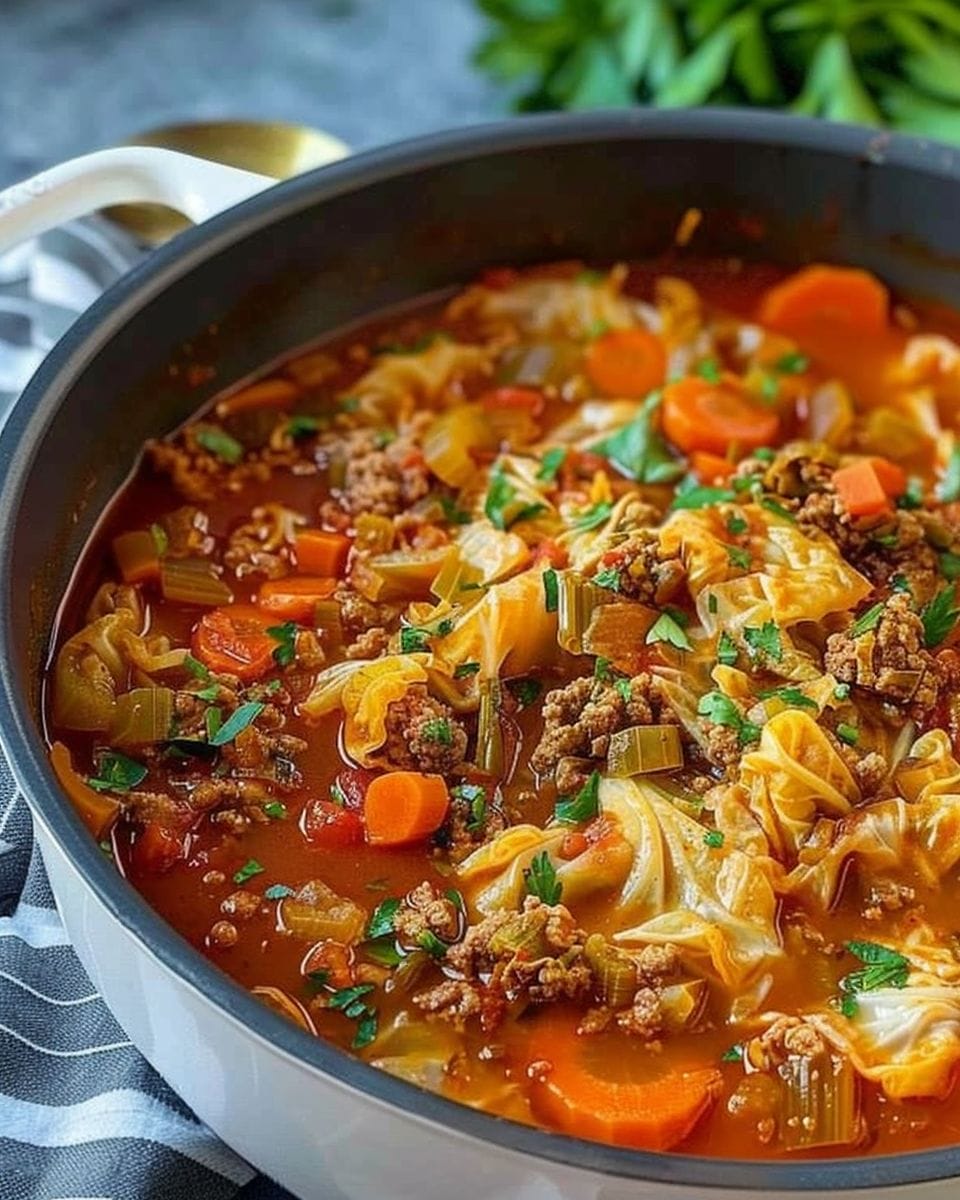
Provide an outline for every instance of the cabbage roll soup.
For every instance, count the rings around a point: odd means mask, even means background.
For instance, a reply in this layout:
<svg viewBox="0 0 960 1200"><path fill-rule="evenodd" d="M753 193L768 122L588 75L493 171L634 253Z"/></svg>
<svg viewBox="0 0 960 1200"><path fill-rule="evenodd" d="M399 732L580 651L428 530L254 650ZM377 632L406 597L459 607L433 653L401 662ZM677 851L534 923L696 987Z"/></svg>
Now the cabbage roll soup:
<svg viewBox="0 0 960 1200"><path fill-rule="evenodd" d="M191 943L275 1011L391 1074L493 1114L618 1146L756 1158L888 1153L960 1141L960 1101L952 1090L960 1061L960 599L960 354L948 316L893 296L862 270L815 264L792 274L731 261L675 266L496 268L444 303L429 302L300 351L218 398L175 434L147 445L137 471L101 523L64 604L46 689L51 761L65 793L118 869Z"/></svg>

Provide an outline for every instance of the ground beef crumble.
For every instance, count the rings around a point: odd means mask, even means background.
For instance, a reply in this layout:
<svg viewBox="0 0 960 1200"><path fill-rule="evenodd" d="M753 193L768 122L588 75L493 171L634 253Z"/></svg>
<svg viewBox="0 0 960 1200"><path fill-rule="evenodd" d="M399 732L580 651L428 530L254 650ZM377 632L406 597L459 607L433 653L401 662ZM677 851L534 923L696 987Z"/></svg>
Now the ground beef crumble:
<svg viewBox="0 0 960 1200"><path fill-rule="evenodd" d="M399 944L407 948L414 948L420 944L425 934L431 933L444 942L450 944L457 940L461 931L462 915L458 906L429 881L424 881L406 895L394 917L394 930Z"/></svg>
<svg viewBox="0 0 960 1200"><path fill-rule="evenodd" d="M603 555L598 568L606 572L611 569L617 571L617 583L615 589L622 596L650 605L660 607L674 599L685 583L686 573L682 562L678 556L661 557L658 533L645 529L639 529L630 533L623 542Z"/></svg>
<svg viewBox="0 0 960 1200"><path fill-rule="evenodd" d="M430 695L424 685L412 685L402 699L393 702L388 706L386 718L386 739L382 753L387 761L396 768L442 774L450 773L464 761L467 747L467 733L460 721L448 706Z"/></svg>
<svg viewBox="0 0 960 1200"><path fill-rule="evenodd" d="M415 438L408 433L402 433L385 444L383 431L362 427L347 434L337 433L324 441L323 450L335 461L342 460L344 474L342 487L332 489L335 499L324 504L321 516L331 518L333 525L341 525L340 513L352 516L367 513L392 517L427 494L430 486L430 474Z"/></svg>

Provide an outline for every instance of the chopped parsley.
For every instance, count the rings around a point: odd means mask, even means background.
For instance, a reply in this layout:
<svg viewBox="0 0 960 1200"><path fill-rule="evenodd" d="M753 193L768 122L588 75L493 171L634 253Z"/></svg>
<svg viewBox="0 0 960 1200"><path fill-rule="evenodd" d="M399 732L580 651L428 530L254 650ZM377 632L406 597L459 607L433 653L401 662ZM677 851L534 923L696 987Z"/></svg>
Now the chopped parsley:
<svg viewBox="0 0 960 1200"><path fill-rule="evenodd" d="M449 946L443 941L430 929L426 929L421 932L417 938L417 945L435 959L441 959L445 956Z"/></svg>
<svg viewBox="0 0 960 1200"><path fill-rule="evenodd" d="M800 352L790 352L781 356L774 364L774 369L781 374L801 374L807 371L810 365L808 357Z"/></svg>
<svg viewBox="0 0 960 1200"><path fill-rule="evenodd" d="M336 990L328 999L328 1007L340 1011L349 1019L357 1021L357 1027L352 1043L353 1049L360 1049L370 1044L376 1038L378 1025L377 1010L368 1005L365 998L374 990L374 985L367 983Z"/></svg>
<svg viewBox="0 0 960 1200"><path fill-rule="evenodd" d="M770 497L766 496L762 496L759 500L761 507L794 524L797 518L786 508L777 501Z"/></svg>
<svg viewBox="0 0 960 1200"><path fill-rule="evenodd" d="M535 703L542 691L542 684L537 680L530 678L519 678L507 681L507 686L520 708L524 709Z"/></svg>
<svg viewBox="0 0 960 1200"><path fill-rule="evenodd" d="M545 505L541 503L517 504L517 490L507 477L503 463L497 461L490 473L488 489L484 503L484 513L498 530L505 531L519 521L532 518L545 510Z"/></svg>
<svg viewBox="0 0 960 1200"><path fill-rule="evenodd" d="M475 661L462 663L457 665L454 671L454 678L459 679L471 677L479 673L480 669L480 663Z"/></svg>
<svg viewBox="0 0 960 1200"><path fill-rule="evenodd" d="M737 660L739 653L737 646L732 638L726 631L722 631L719 636L717 646L717 659L720 664L727 666L734 666Z"/></svg>
<svg viewBox="0 0 960 1200"><path fill-rule="evenodd" d="M268 817L274 820L284 819L287 815L287 809L284 803L274 800L264 805L263 810Z"/></svg>
<svg viewBox="0 0 960 1200"><path fill-rule="evenodd" d="M752 456L761 461L769 463L775 461L776 453L772 448L763 446L753 449Z"/></svg>
<svg viewBox="0 0 960 1200"><path fill-rule="evenodd" d="M938 556L940 574L947 580L952 582L960 578L960 555L948 551L944 551Z"/></svg>
<svg viewBox="0 0 960 1200"><path fill-rule="evenodd" d="M347 799L342 787L335 781L329 786L329 794L332 802L340 807L347 807Z"/></svg>
<svg viewBox="0 0 960 1200"><path fill-rule="evenodd" d="M637 416L621 429L590 447L592 452L604 457L629 479L650 484L674 482L682 476L684 468L681 462L673 456L661 434L654 428L654 414L662 396L658 391L652 393L645 399Z"/></svg>
<svg viewBox="0 0 960 1200"><path fill-rule="evenodd" d="M774 698L778 699L788 706L796 708L818 710L817 703L796 687L785 686L767 690L760 693L761 699Z"/></svg>
<svg viewBox="0 0 960 1200"><path fill-rule="evenodd" d="M400 898L386 898L378 904L371 915L365 931L366 938L373 940L394 935L394 921L401 904Z"/></svg>
<svg viewBox="0 0 960 1200"><path fill-rule="evenodd" d="M751 558L749 552L744 548L737 546L725 544L725 548L730 564L738 569L749 570L751 566Z"/></svg>
<svg viewBox="0 0 960 1200"><path fill-rule="evenodd" d="M432 627L409 625L403 626L400 631L400 649L402 653L413 653L428 651L430 640L435 637L444 637L452 631L455 622L450 618L443 618Z"/></svg>
<svg viewBox="0 0 960 1200"><path fill-rule="evenodd" d="M163 526L157 523L150 524L149 531L153 540L157 555L161 557L167 553L169 541L168 536Z"/></svg>
<svg viewBox="0 0 960 1200"><path fill-rule="evenodd" d="M947 503L960 499L960 442L952 449L942 477L935 490L937 498L942 502Z"/></svg>
<svg viewBox="0 0 960 1200"><path fill-rule="evenodd" d="M606 567L593 576L592 582L597 586L615 592L619 592L621 584L619 568L614 567Z"/></svg>
<svg viewBox="0 0 960 1200"><path fill-rule="evenodd" d="M724 835L722 831L716 829L712 829L705 832L703 836L703 841L706 846L713 849L720 848L724 845Z"/></svg>
<svg viewBox="0 0 960 1200"><path fill-rule="evenodd" d="M716 614L718 611L718 600L716 594L712 591L707 594L707 606L709 614Z"/></svg>
<svg viewBox="0 0 960 1200"><path fill-rule="evenodd" d="M264 892L264 899L271 901L278 901L287 897L295 895L294 889L284 884L275 884L269 886Z"/></svg>
<svg viewBox="0 0 960 1200"><path fill-rule="evenodd" d="M908 479L906 491L896 499L897 508L906 510L914 510L923 507L924 494L923 481L914 476Z"/></svg>
<svg viewBox="0 0 960 1200"><path fill-rule="evenodd" d="M726 528L731 535L738 536L748 530L748 522L743 516L738 513L731 513L726 520Z"/></svg>
<svg viewBox="0 0 960 1200"><path fill-rule="evenodd" d="M632 698L632 685L630 680L623 677L615 679L614 684L616 689L625 704L631 703Z"/></svg>
<svg viewBox="0 0 960 1200"><path fill-rule="evenodd" d="M574 528L581 530L589 530L599 527L608 519L612 511L612 504L608 501L601 501L577 515L572 522Z"/></svg>
<svg viewBox="0 0 960 1200"><path fill-rule="evenodd" d="M314 416L299 414L291 417L285 428L285 433L295 440L305 438L319 431L322 426L320 419Z"/></svg>
<svg viewBox="0 0 960 1200"><path fill-rule="evenodd" d="M757 656L762 655L769 660L779 662L783 657L780 629L774 621L770 620L758 627L745 626L743 632L744 640L753 655Z"/></svg>
<svg viewBox="0 0 960 1200"><path fill-rule="evenodd" d="M567 447L554 447L544 452L541 458L541 464L536 474L537 479L544 482L554 482L561 467L566 459L568 452Z"/></svg>
<svg viewBox="0 0 960 1200"><path fill-rule="evenodd" d="M562 797L557 801L554 811L554 819L565 824L581 824L591 821L599 815L599 787L601 776L599 771L593 771L585 784L574 796Z"/></svg>
<svg viewBox="0 0 960 1200"><path fill-rule="evenodd" d="M662 642L671 645L680 650L692 650L692 646L682 626L674 613L663 611L646 634L645 643L649 645Z"/></svg>
<svg viewBox="0 0 960 1200"><path fill-rule="evenodd" d="M296 656L296 646L297 624L293 621L287 621L280 625L268 627L265 632L273 639L279 643L272 655L273 659L279 666L284 667L294 663Z"/></svg>
<svg viewBox="0 0 960 1200"><path fill-rule="evenodd" d="M210 745L214 744L212 740L215 737L222 725L222 710L218 707L209 707L204 714L204 722L207 741Z"/></svg>
<svg viewBox="0 0 960 1200"><path fill-rule="evenodd" d="M255 859L250 859L234 873L233 878L234 883L241 885L265 871L264 866Z"/></svg>
<svg viewBox="0 0 960 1200"><path fill-rule="evenodd" d="M743 1048L741 1044L737 1043L729 1047L721 1056L721 1062L734 1063L743 1061Z"/></svg>
<svg viewBox="0 0 960 1200"><path fill-rule="evenodd" d="M884 607L883 602L878 602L859 615L852 624L850 631L853 637L857 637L875 629L883 615Z"/></svg>
<svg viewBox="0 0 960 1200"><path fill-rule="evenodd" d="M890 584L892 591L906 594L912 596L912 590L908 579L902 573L898 573L891 576ZM957 563L960 564L960 558Z"/></svg>
<svg viewBox="0 0 960 1200"><path fill-rule="evenodd" d="M362 943L360 948L368 959L382 966L392 969L400 964L402 957L393 941L382 940Z"/></svg>
<svg viewBox="0 0 960 1200"><path fill-rule="evenodd" d="M116 751L108 751L99 755L97 761L97 775L87 779L87 784L97 792L126 792L139 785L148 775L148 767Z"/></svg>
<svg viewBox="0 0 960 1200"><path fill-rule="evenodd" d="M241 443L220 428L206 426L195 429L194 434L196 442L207 451L229 465L236 465L241 461L244 455L244 449Z"/></svg>
<svg viewBox="0 0 960 1200"><path fill-rule="evenodd" d="M611 670L611 664L609 659L601 656L596 658L594 669L594 677L597 681L610 683L613 679L613 674Z"/></svg>
<svg viewBox="0 0 960 1200"><path fill-rule="evenodd" d="M697 710L698 714L714 724L730 727L736 731L742 745L759 739L760 731L758 726L744 718L736 704L728 697L717 691L713 691L704 695L699 701Z"/></svg>
<svg viewBox="0 0 960 1200"><path fill-rule="evenodd" d="M469 806L470 817L466 825L467 831L472 833L480 831L485 825L487 813L487 801L485 788L477 784L463 783L451 789L453 796L466 802Z"/></svg>
<svg viewBox="0 0 960 1200"><path fill-rule="evenodd" d="M556 570L552 568L548 568L543 573L542 577L544 589L545 601L545 609L548 613L557 611L558 606L559 596L559 591L558 576Z"/></svg>
<svg viewBox="0 0 960 1200"><path fill-rule="evenodd" d="M246 702L238 707L227 720L208 740L209 744L215 746L222 746L231 742L258 717L263 710L264 704L257 702Z"/></svg>
<svg viewBox="0 0 960 1200"><path fill-rule="evenodd" d="M703 379L711 383L719 383L721 379L721 372L720 367L716 359L712 358L705 358L696 367L697 374Z"/></svg>
<svg viewBox="0 0 960 1200"><path fill-rule="evenodd" d="M767 373L762 373L760 380L760 396L763 401L767 403L773 403L778 399L780 391L780 383L774 375ZM755 451L755 456L759 456Z"/></svg>
<svg viewBox="0 0 960 1200"><path fill-rule="evenodd" d="M844 701L848 699L851 691L851 684L844 682L839 682L834 688L834 698L839 701Z"/></svg>
<svg viewBox="0 0 960 1200"><path fill-rule="evenodd" d="M451 524L462 525L470 523L472 519L471 513L459 506L455 499L446 495L440 495L438 499L445 520Z"/></svg>
<svg viewBox="0 0 960 1200"><path fill-rule="evenodd" d="M547 851L543 850L532 859L529 867L523 873L526 893L538 897L544 904L553 905L559 903L562 893L562 884L557 880L555 869L549 858Z"/></svg>
<svg viewBox="0 0 960 1200"><path fill-rule="evenodd" d="M890 948L873 942L847 941L844 947L865 965L840 979L839 984L842 993L841 1010L844 1016L853 1017L857 1010L857 994L886 987L904 989L908 980L910 965L908 958Z"/></svg>
<svg viewBox="0 0 960 1200"><path fill-rule="evenodd" d="M848 723L842 722L836 726L836 735L841 741L850 746L855 746L859 740L859 730L854 726Z"/></svg>
<svg viewBox="0 0 960 1200"><path fill-rule="evenodd" d="M922 609L920 614L924 630L924 644L928 649L940 645L952 632L960 615L960 609L956 605L956 591L954 586L948 586L936 594Z"/></svg>
<svg viewBox="0 0 960 1200"><path fill-rule="evenodd" d="M211 678L211 672L203 663L190 654L187 654L183 661L183 665L190 673L203 682L208 682Z"/></svg>
<svg viewBox="0 0 960 1200"><path fill-rule="evenodd" d="M678 490L671 504L672 510L691 509L699 509L723 502L730 502L736 497L732 489L701 485L693 485Z"/></svg>
<svg viewBox="0 0 960 1200"><path fill-rule="evenodd" d="M450 747L453 740L450 721L445 717L431 719L423 723L420 730L421 737L424 741Z"/></svg>

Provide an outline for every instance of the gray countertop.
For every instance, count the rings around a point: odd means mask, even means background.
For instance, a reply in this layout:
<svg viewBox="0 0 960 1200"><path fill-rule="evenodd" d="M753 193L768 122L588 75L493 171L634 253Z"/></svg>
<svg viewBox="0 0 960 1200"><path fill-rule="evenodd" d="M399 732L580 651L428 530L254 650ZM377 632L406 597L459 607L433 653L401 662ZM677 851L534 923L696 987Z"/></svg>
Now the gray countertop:
<svg viewBox="0 0 960 1200"><path fill-rule="evenodd" d="M0 0L3 33L0 39L0 185L8 184L66 157L111 144L159 124L208 118L258 118L300 122L331 131L357 149L444 127L490 119L505 112L506 96L470 68L469 55L482 26L469 0Z"/></svg>

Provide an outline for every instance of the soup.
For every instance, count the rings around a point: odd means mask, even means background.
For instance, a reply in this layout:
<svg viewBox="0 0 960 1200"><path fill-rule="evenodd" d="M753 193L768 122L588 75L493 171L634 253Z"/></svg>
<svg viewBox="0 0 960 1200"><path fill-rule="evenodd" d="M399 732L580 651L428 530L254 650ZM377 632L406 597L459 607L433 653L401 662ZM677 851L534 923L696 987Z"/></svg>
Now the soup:
<svg viewBox="0 0 960 1200"><path fill-rule="evenodd" d="M644 266L495 269L443 305L428 304L300 352L226 394L169 438L151 444L90 545L63 608L46 690L52 763L67 795L120 871L189 941L273 1009L390 1073L498 1115L628 1147L750 1157L886 1153L957 1141L960 1117L952 1086L960 1057L960 943L957 934L960 786L956 578L960 575L960 352L945 317L895 303L881 282L859 270L814 265L793 275L726 261L686 266L681 276Z"/></svg>

